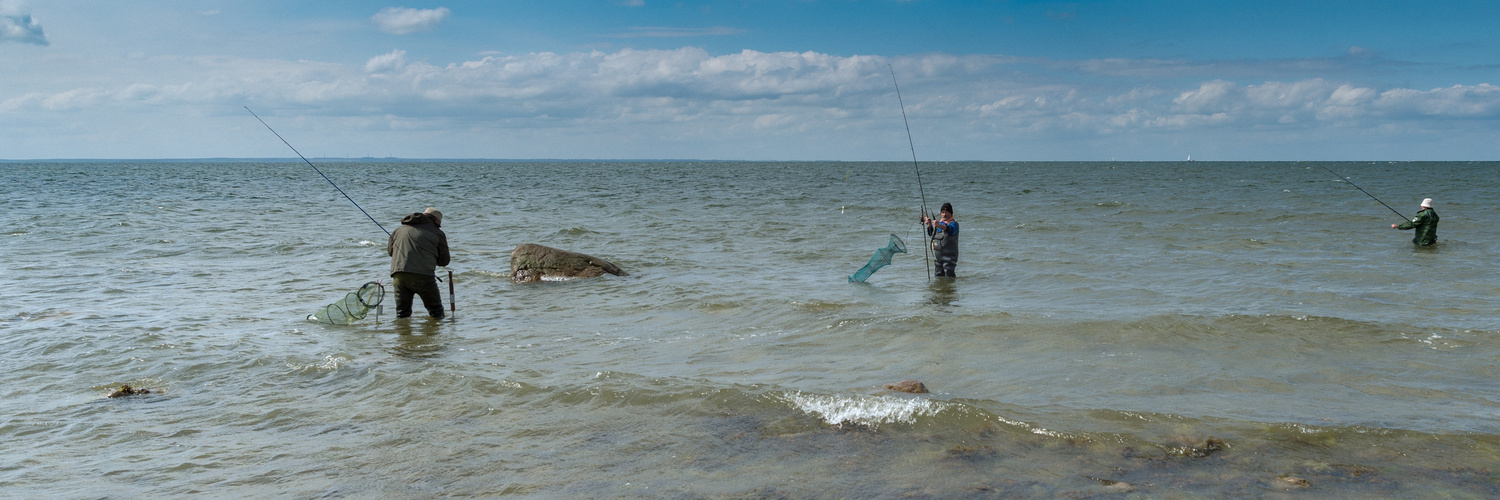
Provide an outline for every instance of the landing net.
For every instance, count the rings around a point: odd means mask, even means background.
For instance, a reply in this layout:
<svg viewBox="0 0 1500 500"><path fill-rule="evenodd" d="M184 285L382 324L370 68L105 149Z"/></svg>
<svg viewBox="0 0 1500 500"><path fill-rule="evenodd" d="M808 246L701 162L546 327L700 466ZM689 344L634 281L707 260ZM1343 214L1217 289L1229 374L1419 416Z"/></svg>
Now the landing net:
<svg viewBox="0 0 1500 500"><path fill-rule="evenodd" d="M342 299L321 309L317 312L308 316L307 320L328 324L347 325L364 318L368 314L369 310L380 304L383 299L384 291L383 285L377 282L368 282L359 289L349 293Z"/></svg>
<svg viewBox="0 0 1500 500"><path fill-rule="evenodd" d="M876 271L892 262L892 257L897 253L907 253L905 242L895 235L891 233L889 242L887 246L876 250L869 262L862 268L852 275L848 277L849 282L863 282Z"/></svg>

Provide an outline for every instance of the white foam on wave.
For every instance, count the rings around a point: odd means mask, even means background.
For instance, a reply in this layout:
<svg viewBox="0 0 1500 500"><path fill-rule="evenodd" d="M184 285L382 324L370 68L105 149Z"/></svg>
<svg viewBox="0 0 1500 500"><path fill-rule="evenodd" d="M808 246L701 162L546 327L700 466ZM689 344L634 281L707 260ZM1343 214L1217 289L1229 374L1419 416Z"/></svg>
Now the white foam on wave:
<svg viewBox="0 0 1500 500"><path fill-rule="evenodd" d="M1074 437L1068 434L1041 427L1036 426L1029 423L1010 419L996 415L996 420L1004 424L1016 427L1035 434L1040 435L1058 438L1069 438Z"/></svg>
<svg viewBox="0 0 1500 500"><path fill-rule="evenodd" d="M917 417L934 415L946 407L946 404L919 398L904 398L888 396L816 395L797 392L783 395L784 400L803 411L817 416L829 425L852 423L877 428L880 424L893 423L914 423Z"/></svg>
<svg viewBox="0 0 1500 500"><path fill-rule="evenodd" d="M350 363L352 359L344 355L335 355L326 355L321 362L317 362L304 364L288 362L287 366L297 372L333 372Z"/></svg>

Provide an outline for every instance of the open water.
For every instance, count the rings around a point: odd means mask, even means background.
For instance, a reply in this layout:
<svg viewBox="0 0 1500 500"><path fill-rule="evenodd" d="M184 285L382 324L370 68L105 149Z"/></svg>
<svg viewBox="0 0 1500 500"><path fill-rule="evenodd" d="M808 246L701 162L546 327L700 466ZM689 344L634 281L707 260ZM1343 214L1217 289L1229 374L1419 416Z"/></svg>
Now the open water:
<svg viewBox="0 0 1500 500"><path fill-rule="evenodd" d="M389 230L405 214L437 206L454 251L455 318L395 320L391 293L383 314L346 327L314 324L303 318L368 281L386 279L385 234L305 164L290 162L0 162L7 209L0 240L0 496L33 498L224 497L365 498L482 497L628 498L1423 497L1479 498L1500 495L1500 236L1500 180L1495 163L923 163L926 206L952 202L962 227L957 280L928 281L917 220L921 197L911 163L565 162L325 162L319 167ZM509 250L528 241L590 254L617 262L630 276L527 284L509 282ZM1436 248L1414 248L1397 215L1353 188L1356 184L1410 217L1423 197L1434 198L1442 220ZM846 282L894 232L912 249L860 285ZM922 380L929 394L896 393L881 386L906 379ZM121 384L150 388L153 394L108 399Z"/></svg>

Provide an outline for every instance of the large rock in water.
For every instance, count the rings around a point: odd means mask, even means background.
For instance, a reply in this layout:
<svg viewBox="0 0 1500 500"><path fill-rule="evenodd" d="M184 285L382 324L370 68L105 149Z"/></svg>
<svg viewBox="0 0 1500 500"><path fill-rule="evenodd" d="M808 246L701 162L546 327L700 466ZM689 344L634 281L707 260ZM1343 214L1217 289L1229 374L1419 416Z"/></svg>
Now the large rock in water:
<svg viewBox="0 0 1500 500"><path fill-rule="evenodd" d="M518 245L513 251L511 257L511 279L518 283L549 279L597 277L605 273L623 276L628 274L611 262L589 255L529 243Z"/></svg>
<svg viewBox="0 0 1500 500"><path fill-rule="evenodd" d="M914 380L906 380L895 383L885 384L883 388L900 392L915 393L928 393L929 391L921 381Z"/></svg>

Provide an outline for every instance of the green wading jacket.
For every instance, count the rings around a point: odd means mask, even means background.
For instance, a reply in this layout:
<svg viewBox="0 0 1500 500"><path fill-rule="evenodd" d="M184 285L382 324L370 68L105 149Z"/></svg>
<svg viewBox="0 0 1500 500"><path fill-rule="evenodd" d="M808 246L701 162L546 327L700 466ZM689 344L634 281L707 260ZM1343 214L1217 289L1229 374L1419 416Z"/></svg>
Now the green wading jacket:
<svg viewBox="0 0 1500 500"><path fill-rule="evenodd" d="M403 218L401 226L391 233L387 247L388 253L391 257L391 273L404 272L431 276L435 276L437 266L447 266L450 262L450 253L445 233L438 227L428 215L421 213L414 213Z"/></svg>
<svg viewBox="0 0 1500 500"><path fill-rule="evenodd" d="M1416 215L1411 221L1404 222L1398 225L1398 229L1405 230L1415 229L1415 234L1413 239L1413 243L1420 246L1426 246L1436 243L1436 231L1439 221L1439 217L1435 210L1428 208L1420 211Z"/></svg>

